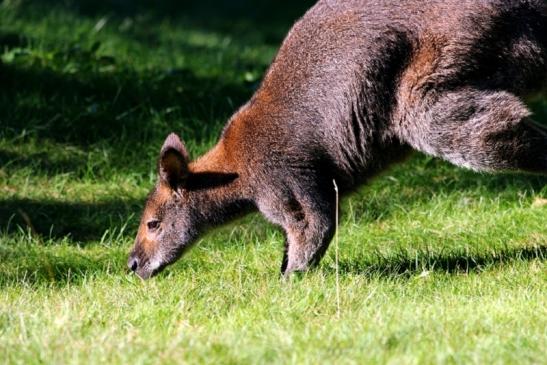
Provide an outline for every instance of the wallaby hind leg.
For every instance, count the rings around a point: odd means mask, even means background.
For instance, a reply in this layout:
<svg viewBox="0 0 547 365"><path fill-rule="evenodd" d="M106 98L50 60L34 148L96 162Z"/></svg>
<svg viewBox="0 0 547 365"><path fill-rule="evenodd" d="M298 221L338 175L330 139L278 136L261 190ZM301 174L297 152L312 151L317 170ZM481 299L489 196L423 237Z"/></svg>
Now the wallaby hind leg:
<svg viewBox="0 0 547 365"><path fill-rule="evenodd" d="M403 139L415 148L425 153L445 159L457 165L480 171L523 171L547 174L547 128L529 118L532 112L515 95L502 91L484 91L464 89L458 91L448 92L439 97L432 105L427 103L411 112L412 118L408 118L401 124L399 133Z"/></svg>

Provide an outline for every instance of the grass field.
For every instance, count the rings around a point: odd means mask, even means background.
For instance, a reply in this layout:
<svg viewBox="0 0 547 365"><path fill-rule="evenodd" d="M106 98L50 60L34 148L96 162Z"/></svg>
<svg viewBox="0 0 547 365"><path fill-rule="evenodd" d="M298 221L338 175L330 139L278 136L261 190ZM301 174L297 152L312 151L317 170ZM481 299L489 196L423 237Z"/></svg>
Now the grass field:
<svg viewBox="0 0 547 365"><path fill-rule="evenodd" d="M186 257L154 279L144 282L126 273L125 264L146 194L155 181L155 161L164 137L173 130L181 134L194 157L213 146L225 121L252 93L291 23L310 3L285 1L225 2L205 0L194 6L165 1L148 10L145 1L45 1L4 0L0 5L0 313L0 363L17 364L115 363L120 364L196 363L393 364L547 364L547 178L537 176L476 174L418 154L343 200L340 229L340 316L337 317L334 250L330 250L318 270L285 282L278 275L282 250L282 234L256 214L208 234ZM537 119L547 122L547 100L533 104Z"/></svg>

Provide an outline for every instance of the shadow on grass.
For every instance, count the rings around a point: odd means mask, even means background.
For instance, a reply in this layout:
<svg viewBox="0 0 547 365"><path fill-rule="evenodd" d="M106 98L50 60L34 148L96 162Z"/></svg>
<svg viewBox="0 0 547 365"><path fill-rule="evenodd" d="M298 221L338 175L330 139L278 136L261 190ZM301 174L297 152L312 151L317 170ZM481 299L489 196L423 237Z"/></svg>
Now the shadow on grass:
<svg viewBox="0 0 547 365"><path fill-rule="evenodd" d="M395 171L384 174L399 180L395 183L385 179L381 182L384 186L376 186L380 191L389 185L389 194L367 194L366 185L360 193L344 197L344 208L348 208L350 202L354 219L379 220L388 219L394 212L399 212L403 209L412 209L430 203L435 196L448 196L457 193L464 197L468 197L471 201L485 199L495 199L503 194L503 201L512 205L524 196L530 196L544 190L547 185L547 176L524 174L481 174L453 166L441 160L416 154L412 159L395 168ZM418 171L411 170L416 165L420 166Z"/></svg>
<svg viewBox="0 0 547 365"><path fill-rule="evenodd" d="M103 140L114 142L121 138L138 143L149 140L150 135L165 134L165 123L159 127L150 121L159 115L166 122L184 120L184 129L190 133L189 138L209 140L217 134L220 127L218 118L211 118L211 109L215 108L219 118L226 118L253 93L256 83L226 81L224 77L197 77L191 69L152 69L136 72L131 65L118 63L115 58L97 54L98 45L85 50L83 44L69 44L60 45L39 58L24 50L16 52L14 65L0 65L2 88L0 95L0 118L13 135L28 130L41 138L79 145L88 145ZM27 22L60 9L74 13L76 17L94 17L101 15L123 19L129 17L146 18L147 27L136 27L135 31L118 35L125 37L136 37L136 42L146 45L148 36L153 37L164 20L184 17L183 25L187 28L216 30L221 34L234 33L234 24L245 19L245 25L233 35L236 40L238 36L247 39L249 34L262 34L270 28L282 28L280 42L295 16L302 14L314 1L305 1L294 4L284 0L280 3L269 0L261 0L257 3L249 1L213 1L197 2L159 1L152 5L146 1L66 1L61 4L54 1L41 0L19 5L18 13L28 17ZM0 34L0 43L6 49L24 46L29 35L5 32ZM195 54L206 54L207 50L181 39L177 44L177 53L190 57ZM257 65L244 65L244 57L240 55L233 60L243 75L249 68L256 69ZM217 62L216 52L211 58L211 65ZM192 120L197 120L198 125L192 124Z"/></svg>
<svg viewBox="0 0 547 365"><path fill-rule="evenodd" d="M288 29L295 20L303 15L318 0L301 0L297 1L281 0L207 0L198 1L162 0L151 2L143 0L65 0L63 4L63 8L76 14L81 17L89 17L96 18L100 16L112 17L120 19L129 19L144 18L156 23L164 21L184 22L198 29L204 29L238 37L256 37L268 43L275 44L280 43ZM48 10L59 6L59 2L54 0L35 0L30 7L30 11Z"/></svg>
<svg viewBox="0 0 547 365"><path fill-rule="evenodd" d="M50 201L36 201L27 199L0 200L0 230L8 234L29 230L38 239L61 239L67 237L73 242L82 245L94 241L98 241L106 234L120 234L124 232L132 236L137 227L143 203L139 201L129 200L110 200L105 202L91 203L81 203Z"/></svg>
<svg viewBox="0 0 547 365"><path fill-rule="evenodd" d="M85 166L86 162L83 156L73 156L69 157L65 156L61 158L54 158L50 155L44 152L40 152L24 154L18 153L11 151L4 150L0 148L0 165L4 171L20 170L28 167L32 167L33 171L44 171L49 176L76 171Z"/></svg>
<svg viewBox="0 0 547 365"><path fill-rule="evenodd" d="M3 256L3 266L0 264L0 288L12 285L46 285L63 286L71 284L77 284L96 275L113 274L118 276L128 275L125 269L126 253L119 250L114 255L109 251L93 256L91 254L73 253L69 256L65 254L58 256L35 247L29 247L29 253L16 248L11 252L0 246L0 256ZM388 258L378 256L376 261L341 261L340 266L340 275L361 275L372 278L397 278L408 279L416 277L425 272L435 272L456 275L478 273L513 262L520 261L547 260L547 246L541 245L536 247L516 248L503 249L493 253L471 255L463 253L430 253L411 257L403 254L399 256ZM334 274L335 269L331 267L321 268L330 274ZM179 275L184 275L179 265L177 270Z"/></svg>
<svg viewBox="0 0 547 365"><path fill-rule="evenodd" d="M4 121L4 128L14 135L27 131L39 138L45 138L61 143L85 146L105 140L111 141L113 146L121 139L127 142L134 142L137 147L152 136L166 134L173 120L184 120L184 130L190 133L189 138L199 141L214 139L220 128L220 118L210 118L211 108L221 117L229 115L233 108L225 101L229 98L236 105L241 104L253 91L244 85L230 84L214 78L209 79L195 76L193 72L184 69L162 70L137 73L130 69L121 69L113 73L102 73L94 71L84 72L78 75L63 74L50 69L33 66L27 68L4 66L0 71L4 89L0 98L0 119ZM153 122L154 116L164 120L160 125Z"/></svg>
<svg viewBox="0 0 547 365"><path fill-rule="evenodd" d="M534 247L507 248L476 254L471 254L464 252L450 252L428 253L424 252L412 257L405 253L389 257L384 257L380 254L376 255L377 260L362 260L340 261L339 266L340 274L355 274L370 277L397 277L410 278L428 271L452 274L465 274L474 272L479 273L494 266L500 266L511 262L539 260L543 261L547 260L547 245L539 245ZM336 270L333 268L324 268L330 272Z"/></svg>
<svg viewBox="0 0 547 365"><path fill-rule="evenodd" d="M115 255L111 250L106 250L102 253L94 255L77 251L63 252L62 254L56 255L44 249L29 244L25 251L19 247L13 248L0 246L0 255L2 259L0 266L0 287L27 285L63 286L80 283L96 275L110 274L121 275L126 274L125 263L126 258L125 253L119 250Z"/></svg>
<svg viewBox="0 0 547 365"><path fill-rule="evenodd" d="M0 35L0 49L2 50L19 47L24 47L28 45L28 39L20 34L13 32L2 32Z"/></svg>

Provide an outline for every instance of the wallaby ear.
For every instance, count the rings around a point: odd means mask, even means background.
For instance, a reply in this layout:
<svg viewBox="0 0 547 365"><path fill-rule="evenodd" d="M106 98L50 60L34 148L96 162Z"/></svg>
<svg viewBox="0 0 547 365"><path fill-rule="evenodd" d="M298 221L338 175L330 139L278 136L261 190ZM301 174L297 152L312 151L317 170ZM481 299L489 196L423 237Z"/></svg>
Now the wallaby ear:
<svg viewBox="0 0 547 365"><path fill-rule="evenodd" d="M171 133L166 139L161 150L159 162L159 174L161 181L169 185L173 190L184 184L189 174L189 166L188 168L189 159L188 154L184 145L180 139L175 133Z"/></svg>

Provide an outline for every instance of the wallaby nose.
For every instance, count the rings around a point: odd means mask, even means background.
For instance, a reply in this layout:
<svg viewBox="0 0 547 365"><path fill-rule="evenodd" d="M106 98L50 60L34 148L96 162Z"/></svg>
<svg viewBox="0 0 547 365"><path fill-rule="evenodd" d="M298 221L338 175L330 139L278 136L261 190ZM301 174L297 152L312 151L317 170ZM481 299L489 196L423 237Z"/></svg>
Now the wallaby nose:
<svg viewBox="0 0 547 365"><path fill-rule="evenodd" d="M139 261L137 257L135 256L131 256L128 261L128 268L133 272L134 272L138 269Z"/></svg>

